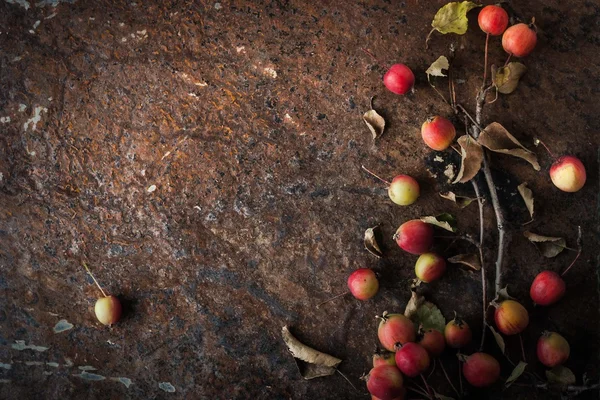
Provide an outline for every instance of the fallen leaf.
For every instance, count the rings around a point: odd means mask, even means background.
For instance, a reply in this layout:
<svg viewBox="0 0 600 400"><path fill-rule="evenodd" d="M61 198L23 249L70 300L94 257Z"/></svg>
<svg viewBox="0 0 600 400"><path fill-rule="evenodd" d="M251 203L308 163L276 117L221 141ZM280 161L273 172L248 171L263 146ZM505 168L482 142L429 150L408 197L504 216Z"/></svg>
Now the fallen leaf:
<svg viewBox="0 0 600 400"><path fill-rule="evenodd" d="M540 171L540 166L537 160L537 155L526 148L500 124L496 122L493 122L486 127L480 134L478 141L480 145L485 147L492 151L513 156L524 159L530 163L536 171Z"/></svg>
<svg viewBox="0 0 600 400"><path fill-rule="evenodd" d="M524 373L525 369L528 364L522 361L521 360L513 370L511 374L508 378L505 383L505 387L509 387Z"/></svg>
<svg viewBox="0 0 600 400"><path fill-rule="evenodd" d="M534 200L532 192L527 186L527 185L526 181L517 187L517 189L523 199L532 219L533 219L534 211Z"/></svg>
<svg viewBox="0 0 600 400"><path fill-rule="evenodd" d="M365 231L364 240L364 245L367 251L379 258L383 257L383 254L377 241L377 236L376 232L379 233L379 226L375 226L377 227L369 228Z"/></svg>
<svg viewBox="0 0 600 400"><path fill-rule="evenodd" d="M505 353L505 342L502 336L490 325L488 325L488 326L492 333L494 337L496 342L500 349L503 354Z"/></svg>
<svg viewBox="0 0 600 400"><path fill-rule="evenodd" d="M431 224L452 232L456 232L457 228L456 227L456 218L452 215L448 213L444 213L437 216L429 216L421 217L420 220L426 223Z"/></svg>
<svg viewBox="0 0 600 400"><path fill-rule="evenodd" d="M556 383L564 385L571 385L576 383L576 378L572 371L568 368L563 366L557 366L552 369L546 371L546 377L550 383Z"/></svg>
<svg viewBox="0 0 600 400"><path fill-rule="evenodd" d="M417 308L416 313L412 316L411 320L415 323L417 327L421 327L426 330L429 329L435 329L441 332L444 332L446 321L438 307L434 304L428 301L425 301Z"/></svg>
<svg viewBox="0 0 600 400"><path fill-rule="evenodd" d="M450 192L440 193L440 196L445 199L449 200L455 203L459 208L463 208L471 204L472 202L477 200L477 198L473 198L457 195L453 192L449 191Z"/></svg>
<svg viewBox="0 0 600 400"><path fill-rule="evenodd" d="M292 335L287 326L283 326L282 331L283 339L297 363L298 368L304 379L312 379L318 377L326 376L334 374L338 366L342 360L316 350L302 343Z"/></svg>
<svg viewBox="0 0 600 400"><path fill-rule="evenodd" d="M429 77L432 76L445 77L448 76L441 71L449 69L449 63L448 59L444 56L440 56L437 60L432 63L426 71L427 76L429 81Z"/></svg>
<svg viewBox="0 0 600 400"><path fill-rule="evenodd" d="M548 258L552 258L556 256L563 251L566 246L566 239L559 237L549 237L540 235L526 230L523 234L528 240L534 244L540 253L544 256Z"/></svg>
<svg viewBox="0 0 600 400"><path fill-rule="evenodd" d="M482 6L469 1L463 1L461 2L451 2L445 5L438 10L432 22L432 26L433 28L427 37L426 42L427 43L432 33L436 30L442 34L453 33L462 35L467 32L468 26L467 14L471 9Z"/></svg>
<svg viewBox="0 0 600 400"><path fill-rule="evenodd" d="M455 264L462 264L467 266L476 271L481 270L481 263L478 254L460 254L455 256L448 258L448 262Z"/></svg>
<svg viewBox="0 0 600 400"><path fill-rule="evenodd" d="M524 75L527 70L526 66L518 62L511 62L507 65L496 69L496 67L492 65L492 79L499 92L503 94L510 94L517 88L520 78Z"/></svg>
<svg viewBox="0 0 600 400"><path fill-rule="evenodd" d="M419 307L425 302L425 298L417 293L416 291L411 291L411 298L407 304L406 308L405 309L404 314L407 318L412 319L412 317L416 312Z"/></svg>
<svg viewBox="0 0 600 400"><path fill-rule="evenodd" d="M512 299L514 300L515 298L509 295L508 292L508 286L506 286L498 291L498 295L495 300L499 300L499 301Z"/></svg>
<svg viewBox="0 0 600 400"><path fill-rule="evenodd" d="M478 142L469 136L467 135L462 135L457 141L461 148L461 167L453 183L465 183L472 179L480 170L483 159L483 150Z"/></svg>
<svg viewBox="0 0 600 400"><path fill-rule="evenodd" d="M372 106L373 98L371 98L371 109L363 114L363 119L366 124L371 132L374 140L381 136L383 134L385 127L385 121L383 117L374 110Z"/></svg>
<svg viewBox="0 0 600 400"><path fill-rule="evenodd" d="M446 396L436 392L435 390L434 392L434 397L439 400L456 400L452 397Z"/></svg>

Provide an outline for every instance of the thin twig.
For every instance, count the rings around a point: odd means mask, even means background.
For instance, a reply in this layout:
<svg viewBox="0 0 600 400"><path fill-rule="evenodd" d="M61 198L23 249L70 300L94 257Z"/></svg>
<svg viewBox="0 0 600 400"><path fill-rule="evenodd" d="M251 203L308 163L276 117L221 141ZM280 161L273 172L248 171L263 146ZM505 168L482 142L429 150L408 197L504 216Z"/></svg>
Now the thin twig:
<svg viewBox="0 0 600 400"><path fill-rule="evenodd" d="M462 363L459 357L458 361L459 369L458 367L459 383L460 391L459 398L462 398L463 393L464 393L463 389L462 376ZM455 313L456 315L456 312Z"/></svg>
<svg viewBox="0 0 600 400"><path fill-rule="evenodd" d="M426 393L416 388L409 386L407 386L407 389L414 392L422 395L426 397L427 398L431 399L431 397Z"/></svg>
<svg viewBox="0 0 600 400"><path fill-rule="evenodd" d="M95 277L87 266L85 262L84 261L83 265L86 270L93 280L101 292L104 297L107 297L107 295L99 284Z"/></svg>
<svg viewBox="0 0 600 400"><path fill-rule="evenodd" d="M315 307L319 308L322 305L328 302L336 299L346 295L351 292L347 291L346 292L339 294L320 303Z"/></svg>
<svg viewBox="0 0 600 400"><path fill-rule="evenodd" d="M488 53L488 46L490 34L488 32L486 36L485 48L484 53L485 51L484 64L484 72L483 77L482 90L483 90L486 84L487 76Z"/></svg>
<svg viewBox="0 0 600 400"><path fill-rule="evenodd" d="M483 253L484 229L484 214L483 203L478 185L474 179L471 181L478 201L479 211L479 246L478 246L481 268L482 297L482 334L479 351L482 351L484 347L487 328L486 315L487 317L487 283Z"/></svg>
<svg viewBox="0 0 600 400"><path fill-rule="evenodd" d="M527 361L525 353L525 350L522 335L520 332L519 337L520 343L522 355L522 361L526 363Z"/></svg>
<svg viewBox="0 0 600 400"><path fill-rule="evenodd" d="M388 181L380 177L368 169L363 165L361 165L362 169L364 170L373 176L389 186L392 184Z"/></svg>
<svg viewBox="0 0 600 400"><path fill-rule="evenodd" d="M356 392L360 392L356 387L349 379L347 376L337 369L335 370L351 385Z"/></svg>
<svg viewBox="0 0 600 400"><path fill-rule="evenodd" d="M561 276L564 276L573 266L576 262L580 256L582 251L582 231L581 226L578 226L578 233L577 244L578 248L577 250L577 254L575 258L570 265L566 268L564 272L562 272Z"/></svg>
<svg viewBox="0 0 600 400"><path fill-rule="evenodd" d="M443 364L442 360L440 358L440 365L443 372L449 384L456 394L460 397L460 394L456 388L453 384L448 375Z"/></svg>
<svg viewBox="0 0 600 400"><path fill-rule="evenodd" d="M425 378L423 374L420 374L420 376L426 388L427 392L430 396L431 397L433 396L432 391Z"/></svg>

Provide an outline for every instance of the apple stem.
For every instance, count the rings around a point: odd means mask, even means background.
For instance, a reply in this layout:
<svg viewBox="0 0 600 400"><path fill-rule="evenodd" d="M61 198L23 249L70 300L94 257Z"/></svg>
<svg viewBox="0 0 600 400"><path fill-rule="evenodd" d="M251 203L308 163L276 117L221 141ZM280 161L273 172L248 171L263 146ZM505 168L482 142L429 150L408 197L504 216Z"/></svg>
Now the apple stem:
<svg viewBox="0 0 600 400"><path fill-rule="evenodd" d="M429 395L430 399L433 396L432 391L425 378L423 374L420 374L420 376L425 386L426 390L426 391Z"/></svg>
<svg viewBox="0 0 600 400"><path fill-rule="evenodd" d="M340 369L336 369L336 372L338 372L352 387L356 392L360 392L359 391L354 384L350 381L348 377L340 371L338 370Z"/></svg>
<svg viewBox="0 0 600 400"><path fill-rule="evenodd" d="M504 67L506 67L510 61L511 57L512 57L512 53L510 53L507 58L505 62Z"/></svg>
<svg viewBox="0 0 600 400"><path fill-rule="evenodd" d="M460 358L458 358L458 367L459 383L460 391L459 398L462 398L463 391L462 374L462 363Z"/></svg>
<svg viewBox="0 0 600 400"><path fill-rule="evenodd" d="M519 333L520 347L521 345L522 358L523 362L527 362L526 356L525 353L524 345L522 335L523 334Z"/></svg>
<svg viewBox="0 0 600 400"><path fill-rule="evenodd" d="M382 67L387 70L390 68L384 63L383 63L368 50L364 48L360 49L372 58Z"/></svg>
<svg viewBox="0 0 600 400"><path fill-rule="evenodd" d="M373 176L389 186L391 186L391 184L390 182L385 180L374 173L368 169L363 165L362 164L361 168Z"/></svg>
<svg viewBox="0 0 600 400"><path fill-rule="evenodd" d="M484 72L483 77L482 90L485 88L487 77L488 54L488 46L490 34L488 32L486 36L485 48L484 53L485 53L484 60Z"/></svg>
<svg viewBox="0 0 600 400"><path fill-rule="evenodd" d="M540 143L538 144L540 144L545 148L552 158L556 158L555 156L544 142L537 138L534 139L534 144Z"/></svg>
<svg viewBox="0 0 600 400"><path fill-rule="evenodd" d="M453 384L447 373L443 364L442 360L440 358L440 365L444 375L446 378L449 384L454 391L460 399L460 394L456 388Z"/></svg>
<svg viewBox="0 0 600 400"><path fill-rule="evenodd" d="M418 388L410 387L412 386L407 386L407 389L414 392L419 394L427 398L431 399L431 398L425 391ZM419 386L415 383L415 385Z"/></svg>
<svg viewBox="0 0 600 400"><path fill-rule="evenodd" d="M84 261L83 265L86 270L93 280L101 292L104 297L107 297L107 295L99 284L95 277L92 273Z"/></svg>
<svg viewBox="0 0 600 400"><path fill-rule="evenodd" d="M578 234L577 243L578 247L577 254L575 258L571 263L565 270L566 271L562 272L561 276L564 276L573 266L576 262L580 256L582 251L582 233L581 226L578 226Z"/></svg>
<svg viewBox="0 0 600 400"><path fill-rule="evenodd" d="M346 295L347 294L351 292L347 291L346 292L339 294L322 302L317 305L317 309L318 308L322 305L326 303L341 297Z"/></svg>

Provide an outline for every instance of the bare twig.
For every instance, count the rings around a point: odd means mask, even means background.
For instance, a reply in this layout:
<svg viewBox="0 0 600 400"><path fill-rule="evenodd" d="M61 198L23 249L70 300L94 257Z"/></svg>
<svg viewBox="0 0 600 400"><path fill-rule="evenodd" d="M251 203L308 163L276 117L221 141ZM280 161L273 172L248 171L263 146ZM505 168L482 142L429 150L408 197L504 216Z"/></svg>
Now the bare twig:
<svg viewBox="0 0 600 400"><path fill-rule="evenodd" d="M486 318L487 312L487 282L483 252L484 230L484 214L483 203L478 185L474 179L471 181L477 198L479 209L479 221L480 225L479 230L479 246L478 246L481 268L482 297L482 335L479 349L481 352L484 348L487 324Z"/></svg>
<svg viewBox="0 0 600 400"><path fill-rule="evenodd" d="M441 359L440 360L440 365L443 372L449 384L456 394L460 397L460 394L456 388L453 384L448 375L443 365L443 363Z"/></svg>
<svg viewBox="0 0 600 400"><path fill-rule="evenodd" d="M519 337L520 343L522 355L522 358L523 362L527 362L524 346L522 334L520 332Z"/></svg>
<svg viewBox="0 0 600 400"><path fill-rule="evenodd" d="M382 182L390 186L391 184L390 182L380 177L368 169L363 165L362 164L362 169L366 171L366 172L370 174Z"/></svg>
<svg viewBox="0 0 600 400"><path fill-rule="evenodd" d="M485 51L484 64L484 70L482 86L482 90L483 90L486 84L487 76L488 54L488 46L490 34L488 32L486 36L485 48L484 53Z"/></svg>
<svg viewBox="0 0 600 400"><path fill-rule="evenodd" d="M582 231L581 226L578 226L578 233L577 244L578 248L577 250L577 254L575 258L570 265L566 268L564 272L562 272L561 276L564 276L573 266L576 262L580 256L582 251Z"/></svg>
<svg viewBox="0 0 600 400"><path fill-rule="evenodd" d="M101 292L104 297L107 297L107 295L99 284L95 277L87 266L85 262L84 261L83 265L86 270L93 280Z"/></svg>
<svg viewBox="0 0 600 400"><path fill-rule="evenodd" d="M347 376L337 369L335 370L350 384L355 391L360 393L360 392L357 388L350 380Z"/></svg>

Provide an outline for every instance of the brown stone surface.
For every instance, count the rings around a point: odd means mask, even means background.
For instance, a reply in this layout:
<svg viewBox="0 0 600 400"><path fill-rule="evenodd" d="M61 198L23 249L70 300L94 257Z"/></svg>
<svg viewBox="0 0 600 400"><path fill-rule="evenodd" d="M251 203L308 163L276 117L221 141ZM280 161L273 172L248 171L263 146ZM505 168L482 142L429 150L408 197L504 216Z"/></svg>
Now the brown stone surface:
<svg viewBox="0 0 600 400"><path fill-rule="evenodd" d="M476 12L470 13L471 29L464 37L434 35L428 51L423 42L440 1L287 2L85 1L44 6L31 0L29 9L0 1L0 117L10 117L0 128L0 398L105 399L129 398L242 399L366 399L360 375L368 371L371 353L377 343L375 314L404 310L415 257L401 252L390 238L397 226L407 219L449 211L457 215L461 231L477 234L477 206L459 210L437 195L440 188L426 166L441 178L441 171L419 138L419 126L429 115L452 113L428 85L423 71L454 42L457 47L458 100L470 109L481 78L484 35L475 27ZM536 1L512 3L516 17L536 17L540 39L534 53L524 61L529 69L517 91L486 107L485 121L499 120L529 148L537 135L558 154L575 153L588 168L588 184L577 194L562 193L551 185L547 172L552 160L538 147L542 170L539 174L523 161L494 155L493 164L514 235L507 254L505 282L530 311L532 324L523 337L534 372L544 375L534 358L534 345L541 329L559 330L573 348L567 365L578 375L598 380L598 192L600 8L595 2ZM540 269L562 270L575 256L569 250L553 259L543 259L519 233L529 217L513 187L526 180L535 193L537 217L527 228L548 235L563 235L574 248L577 224L583 227L584 250L578 264L567 277L568 293L562 302L550 308L534 308L528 296L529 283ZM450 318L456 309L481 337L481 288L478 276L451 266L443 280L421 289ZM339 369L361 390L358 394L338 375L304 382L281 339L280 329L285 323L304 342L344 360ZM401 208L390 203L384 187L359 169L362 163L390 178L401 172L414 176L422 185L422 197L415 205ZM362 303L348 296L316 309L315 304L345 290L345 280L353 268L374 267L382 274L382 289L375 299ZM115 327L105 328L95 320L92 307L99 293L81 266L87 261L106 290L122 298L127 314ZM404 62L416 72L416 93L406 96L392 95L380 83L384 70L360 50L366 46L385 63ZM388 119L386 133L375 145L361 118L374 94L376 108ZM381 222L386 256L379 262L362 248L363 231ZM496 243L494 217L488 200L485 215L487 263L491 282ZM548 398L548 393L516 386L504 391L500 384L486 393L495 398ZM492 38L490 58L497 65L505 60L498 38ZM437 368L430 382L444 394L452 394ZM436 246L449 257L462 249L441 238ZM506 338L511 358L520 358L518 338ZM13 349L16 341L49 348L45 351ZM456 360L449 351L443 361L456 378ZM53 328L63 318L74 328L55 334ZM131 378L129 388L112 377ZM482 398L482 392L469 390L471 398ZM510 374L510 365L503 363L503 376ZM487 349L499 355L490 338ZM467 185L455 190L470 195ZM107 378L97 382L89 372ZM95 367L82 375L81 366Z"/></svg>

